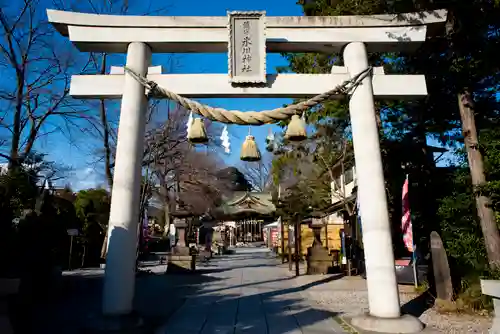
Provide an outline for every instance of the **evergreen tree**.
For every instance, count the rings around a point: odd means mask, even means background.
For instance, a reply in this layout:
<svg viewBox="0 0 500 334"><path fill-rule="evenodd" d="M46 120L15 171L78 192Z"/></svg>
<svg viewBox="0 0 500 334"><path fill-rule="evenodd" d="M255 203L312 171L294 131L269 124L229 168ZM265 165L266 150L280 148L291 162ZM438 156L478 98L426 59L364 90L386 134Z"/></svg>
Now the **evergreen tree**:
<svg viewBox="0 0 500 334"><path fill-rule="evenodd" d="M429 96L421 101L377 101L376 107L378 115L390 207L394 208L393 221L399 221L399 206L396 199L400 197L401 177L395 176L394 170L387 167L409 162L412 179L412 209L417 218L415 234L425 246L429 229L437 229L436 213L438 206L437 198L432 195L438 193L439 175L433 165L432 152L427 145L426 138L432 136L447 144L462 143L461 119L456 96L469 92L474 101L474 114L478 131L487 130L490 137L499 130L491 121L498 117L498 104L497 95L499 64L495 56L499 50L500 26L498 1L477 0L415 1L403 0L390 2L381 0L364 1L344 0L298 1L303 7L305 15L359 15L399 13L447 8L449 14L446 29L434 35L413 54L395 53L370 54L369 62L374 66L383 65L387 73L425 74ZM342 65L341 54L296 54L286 56L289 61L289 71L301 73L329 73L332 64ZM348 134L349 117L346 101L332 101L324 104L308 115L311 122L316 124L330 120L341 122ZM499 265L500 252L494 252L500 245L497 227L483 222L483 237L487 239L488 254L490 266L495 269ZM496 176L487 168L492 157L486 156L488 182L473 189L469 179L465 187L479 196L478 191L490 195L492 207L497 207ZM420 158L410 157L405 161L395 152L411 144L413 151L424 151ZM477 214L470 217L477 222ZM445 201L440 205L451 205ZM484 142L478 145L484 149Z"/></svg>

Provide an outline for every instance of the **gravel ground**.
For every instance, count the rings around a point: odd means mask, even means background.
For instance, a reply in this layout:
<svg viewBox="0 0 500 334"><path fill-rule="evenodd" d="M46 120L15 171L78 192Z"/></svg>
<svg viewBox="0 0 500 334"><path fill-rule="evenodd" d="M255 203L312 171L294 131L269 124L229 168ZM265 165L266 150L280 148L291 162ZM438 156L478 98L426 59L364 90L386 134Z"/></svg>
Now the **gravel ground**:
<svg viewBox="0 0 500 334"><path fill-rule="evenodd" d="M366 285L364 280L358 277L347 277L315 285L314 280L318 281L331 279L331 276L302 276L297 279L297 284L311 286L303 291L304 297L308 299L315 307L329 311L342 313L346 317L352 317L368 310L368 303ZM412 286L400 286L400 293L401 304L405 309L418 316L422 322L426 324L430 331L434 332L455 334L468 333L483 333L487 334L491 324L491 318L485 316L462 314L446 314L438 313L434 308L426 309L422 307L425 303L422 297L418 298L418 294L414 294ZM412 304L406 304L413 300Z"/></svg>

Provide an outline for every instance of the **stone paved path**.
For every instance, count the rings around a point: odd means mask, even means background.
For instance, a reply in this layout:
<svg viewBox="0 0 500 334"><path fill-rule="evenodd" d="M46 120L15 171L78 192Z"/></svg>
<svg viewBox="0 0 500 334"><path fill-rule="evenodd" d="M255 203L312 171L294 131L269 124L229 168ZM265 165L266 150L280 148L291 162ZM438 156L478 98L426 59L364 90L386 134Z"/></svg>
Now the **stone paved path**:
<svg viewBox="0 0 500 334"><path fill-rule="evenodd" d="M266 249L260 248L239 249L234 254L212 260L209 267L203 268L204 274L213 278L197 289L196 293L189 296L185 303L169 320L162 328L158 329L157 334L298 334L312 334L345 333L333 318L334 313L312 308L308 302L302 297L302 289L298 286L295 278L283 266L277 266L277 262Z"/></svg>

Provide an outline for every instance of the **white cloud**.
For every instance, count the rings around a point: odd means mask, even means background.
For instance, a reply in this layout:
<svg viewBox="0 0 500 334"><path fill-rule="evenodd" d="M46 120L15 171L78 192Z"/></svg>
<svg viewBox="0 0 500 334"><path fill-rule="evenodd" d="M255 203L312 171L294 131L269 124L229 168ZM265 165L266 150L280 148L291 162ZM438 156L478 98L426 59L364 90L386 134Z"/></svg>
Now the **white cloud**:
<svg viewBox="0 0 500 334"><path fill-rule="evenodd" d="M104 178L93 168L88 167L80 170L75 171L70 181L71 186L74 191L78 191L91 188L96 188L104 184Z"/></svg>

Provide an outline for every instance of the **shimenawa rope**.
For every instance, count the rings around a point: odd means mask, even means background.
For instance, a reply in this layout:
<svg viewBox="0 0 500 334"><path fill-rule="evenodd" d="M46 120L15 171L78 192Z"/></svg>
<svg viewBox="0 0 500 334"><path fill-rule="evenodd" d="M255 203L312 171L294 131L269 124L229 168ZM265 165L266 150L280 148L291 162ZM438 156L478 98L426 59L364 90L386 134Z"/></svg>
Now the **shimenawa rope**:
<svg viewBox="0 0 500 334"><path fill-rule="evenodd" d="M331 96L340 94L347 95L357 87L372 71L372 67L368 67L350 79L345 81L333 89L304 101L284 107L263 111L250 111L244 112L236 110L228 110L221 108L214 108L181 96L160 86L155 82L150 80L127 67L124 67L125 71L146 88L149 91L148 96L165 97L178 103L185 108L194 112L206 118L223 123L245 125L260 125L273 123L290 118L293 115L300 114L304 111L317 105L329 99Z"/></svg>

